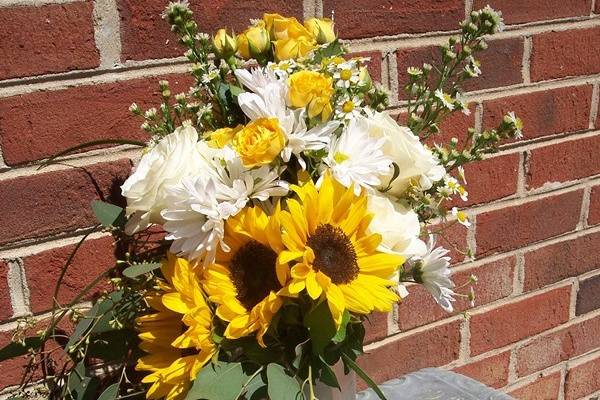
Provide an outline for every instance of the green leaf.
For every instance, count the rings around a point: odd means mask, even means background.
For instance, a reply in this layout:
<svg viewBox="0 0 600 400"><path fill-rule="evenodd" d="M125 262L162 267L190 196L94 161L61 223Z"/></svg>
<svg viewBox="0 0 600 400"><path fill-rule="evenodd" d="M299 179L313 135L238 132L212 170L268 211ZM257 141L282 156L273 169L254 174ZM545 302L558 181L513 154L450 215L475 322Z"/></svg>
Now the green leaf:
<svg viewBox="0 0 600 400"><path fill-rule="evenodd" d="M98 385L98 379L87 376L85 366L83 362L79 362L73 370L69 373L67 388L69 391L70 397L74 400L91 400L96 398L96 389Z"/></svg>
<svg viewBox="0 0 600 400"><path fill-rule="evenodd" d="M267 366L268 394L270 399L283 400L296 400L303 399L303 395L298 380L286 374L285 370L281 365L272 363Z"/></svg>
<svg viewBox="0 0 600 400"><path fill-rule="evenodd" d="M91 207L95 215L98 220L104 227L117 226L121 226L125 221L123 208L112 204L97 200L94 200L91 205Z"/></svg>
<svg viewBox="0 0 600 400"><path fill-rule="evenodd" d="M40 336L26 337L21 344L21 342L12 342L7 345L0 350L0 361L5 361L5 360L13 358L27 354L30 349L36 350L41 346L43 342Z"/></svg>
<svg viewBox="0 0 600 400"><path fill-rule="evenodd" d="M340 389L339 383L336 376L334 372L328 364L321 357L321 366L320 364L321 371L320 380L328 386L333 387Z"/></svg>
<svg viewBox="0 0 600 400"><path fill-rule="evenodd" d="M244 90L238 86L236 85L229 84L229 90L233 98L237 98L238 95L245 92L244 91Z"/></svg>
<svg viewBox="0 0 600 400"><path fill-rule="evenodd" d="M267 386L263 378L262 374L258 374L253 378L248 383L244 392L244 399L250 400L257 399L262 399L266 398L267 392Z"/></svg>
<svg viewBox="0 0 600 400"><path fill-rule="evenodd" d="M346 336L346 330L348 323L350 320L350 314L348 310L346 309L343 314L341 324L336 334L332 339L333 342L338 343L339 343L345 340Z"/></svg>
<svg viewBox="0 0 600 400"><path fill-rule="evenodd" d="M185 399L190 400L204 399L205 400L236 400L242 392L244 388L249 382L252 374L248 374L244 369L241 363L229 363L220 361L214 364L210 364L201 369Z"/></svg>
<svg viewBox="0 0 600 400"><path fill-rule="evenodd" d="M322 354L325 348L336 334L336 328L327 301L323 301L315 307L305 318L304 324L308 328L311 339L313 352L316 354Z"/></svg>
<svg viewBox="0 0 600 400"><path fill-rule="evenodd" d="M381 400L387 400L385 396L381 390L373 380L347 355L343 352L342 355L344 362L350 369L354 370L359 377L376 393Z"/></svg>
<svg viewBox="0 0 600 400"><path fill-rule="evenodd" d="M155 270L161 267L161 263L143 263L137 264L131 266L127 268L123 271L123 275L127 277L132 279L147 273Z"/></svg>
<svg viewBox="0 0 600 400"><path fill-rule="evenodd" d="M117 398L118 397L119 389L119 385L120 384L116 383L112 385L111 385L107 388L103 392L98 399L99 400L113 400Z"/></svg>

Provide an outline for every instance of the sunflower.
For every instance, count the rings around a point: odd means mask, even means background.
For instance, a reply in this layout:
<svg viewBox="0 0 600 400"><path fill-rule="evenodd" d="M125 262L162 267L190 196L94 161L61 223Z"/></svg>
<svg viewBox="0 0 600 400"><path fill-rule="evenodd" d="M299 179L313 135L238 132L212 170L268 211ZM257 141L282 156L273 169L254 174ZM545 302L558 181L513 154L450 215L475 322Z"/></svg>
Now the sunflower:
<svg viewBox="0 0 600 400"><path fill-rule="evenodd" d="M388 288L396 284L390 278L404 261L404 257L377 251L382 235L366 233L373 216L367 212L367 197L364 191L359 195L355 195L353 186L347 189L325 174L319 190L311 180L302 187L292 187L300 200L290 199L286 202L288 211L281 211L282 241L286 249L279 254L279 264L293 264L289 271L291 278L286 290L289 295L296 295L305 290L309 297L317 301L324 294L333 318L339 328L345 310L360 314L368 314L375 310L389 312L399 297Z"/></svg>
<svg viewBox="0 0 600 400"><path fill-rule="evenodd" d="M284 303L279 293L286 283L286 266L277 265L278 254L283 248L278 217L280 212L278 204L273 215L269 216L259 207L249 207L244 209L234 217L230 217L226 222L224 240L230 248L230 252L218 251L216 258L216 262L208 266L204 274L203 286L211 302L217 304L216 315L221 319L229 323L223 335L231 339L236 339L256 332L257 341L264 347L264 336L273 317Z"/></svg>
<svg viewBox="0 0 600 400"><path fill-rule="evenodd" d="M158 312L137 318L137 322L141 341L140 348L149 354L139 359L135 369L150 372L141 382L152 384L146 395L147 399L159 399L176 400L183 399L201 368L208 363L216 352L216 346L212 340L212 313L205 300L199 284L199 279L191 265L185 260L169 254L167 261L163 263L161 269L166 282L159 281L160 290L147 296L146 303Z"/></svg>

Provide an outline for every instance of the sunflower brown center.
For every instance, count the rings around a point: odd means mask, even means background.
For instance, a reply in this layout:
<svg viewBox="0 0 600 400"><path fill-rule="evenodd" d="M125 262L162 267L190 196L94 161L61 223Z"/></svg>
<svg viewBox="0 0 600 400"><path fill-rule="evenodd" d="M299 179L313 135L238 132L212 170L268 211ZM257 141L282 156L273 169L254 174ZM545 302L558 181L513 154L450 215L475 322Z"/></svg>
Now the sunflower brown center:
<svg viewBox="0 0 600 400"><path fill-rule="evenodd" d="M324 273L336 284L342 284L351 282L358 276L359 270L356 253L351 241L339 227L335 227L329 224L324 224L318 226L315 232L308 238L307 243L311 248L315 254L315 259L313 263L313 268Z"/></svg>
<svg viewBox="0 0 600 400"><path fill-rule="evenodd" d="M267 296L271 290L277 290L281 288L276 275L276 271L275 267L277 255L273 250L254 240L251 240L239 249L233 257L230 264L231 279L237 290L237 298L247 310L250 310Z"/></svg>

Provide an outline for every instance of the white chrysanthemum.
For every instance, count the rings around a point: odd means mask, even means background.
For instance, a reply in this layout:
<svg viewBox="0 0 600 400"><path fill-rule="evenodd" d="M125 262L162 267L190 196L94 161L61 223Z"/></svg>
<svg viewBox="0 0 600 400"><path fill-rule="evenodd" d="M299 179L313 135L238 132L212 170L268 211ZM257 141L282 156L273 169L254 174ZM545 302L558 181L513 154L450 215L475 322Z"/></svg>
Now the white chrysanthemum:
<svg viewBox="0 0 600 400"><path fill-rule="evenodd" d="M381 178L389 171L392 160L384 154L383 149L385 138L374 138L369 135L369 122L367 118L361 116L355 119L351 120L340 136L333 141L328 156L323 160L335 179L343 185L349 187L354 184L355 191L358 195L363 187L371 193L375 187L382 185Z"/></svg>
<svg viewBox="0 0 600 400"><path fill-rule="evenodd" d="M337 65L337 70L333 73L333 78L335 82L335 86L348 89L352 85L357 85L360 79L360 72L357 66L357 62L350 61Z"/></svg>
<svg viewBox="0 0 600 400"><path fill-rule="evenodd" d="M417 282L422 284L432 295L437 303L447 312L452 312L455 293L452 289L456 286L449 277L452 272L449 267L451 258L446 256L449 251L441 247L435 247L435 238L432 234L429 239L426 252L421 258L414 261L414 266L415 270L413 273Z"/></svg>
<svg viewBox="0 0 600 400"><path fill-rule="evenodd" d="M214 262L216 252L219 246L225 251L230 250L223 240L224 236L224 220L230 216L238 213L245 204L218 201L219 189L213 178L205 176L185 177L179 185L169 188L168 207L162 211L161 215L165 221L163 227L168 234L165 239L172 240L170 251L179 256L192 260L203 260L205 265Z"/></svg>
<svg viewBox="0 0 600 400"><path fill-rule="evenodd" d="M357 117L361 115L362 103L358 96L354 96L351 98L347 96L339 100L336 109L335 114L337 118L342 119L352 119Z"/></svg>
<svg viewBox="0 0 600 400"><path fill-rule="evenodd" d="M179 183L183 177L197 174L206 167L206 162L201 150L202 145L198 141L198 134L192 126L182 126L163 138L143 156L135 171L124 183L121 188L123 196L127 199L127 207L126 212L129 217L133 214L127 226L127 232L132 233L145 228L151 223L162 223L160 213L165 207L166 192L168 188Z"/></svg>

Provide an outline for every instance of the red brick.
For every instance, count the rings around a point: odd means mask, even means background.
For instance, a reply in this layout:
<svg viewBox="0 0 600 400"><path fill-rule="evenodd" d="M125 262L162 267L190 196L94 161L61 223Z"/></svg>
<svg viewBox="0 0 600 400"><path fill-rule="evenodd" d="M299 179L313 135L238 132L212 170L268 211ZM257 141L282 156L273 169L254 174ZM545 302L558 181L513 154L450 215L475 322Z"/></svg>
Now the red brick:
<svg viewBox="0 0 600 400"><path fill-rule="evenodd" d="M579 315L587 313L595 310L600 309L600 296L597 295L600 293L600 275L597 275L580 281L578 294L577 295L577 299L576 314Z"/></svg>
<svg viewBox="0 0 600 400"><path fill-rule="evenodd" d="M596 348L600 348L600 317L596 317L591 319L580 322L555 332L538 337L519 348L516 353L517 361L517 372L519 376L525 376L585 353Z"/></svg>
<svg viewBox="0 0 600 400"><path fill-rule="evenodd" d="M425 367L445 365L457 359L459 354L460 338L460 321L456 321L438 326L391 341L366 353L359 358L359 364L373 380L379 383Z"/></svg>
<svg viewBox="0 0 600 400"><path fill-rule="evenodd" d="M375 312L368 317L368 320L365 320L364 324L366 332L365 333L365 338L364 342L369 343L377 341L383 339L388 336L388 313Z"/></svg>
<svg viewBox="0 0 600 400"><path fill-rule="evenodd" d="M344 39L352 39L385 35L395 35L403 33L419 33L433 31L445 31L458 29L458 23L464 19L464 5L462 0L395 0L323 0L324 15L330 15L334 11L336 26L339 32L339 36Z"/></svg>
<svg viewBox="0 0 600 400"><path fill-rule="evenodd" d="M508 373L510 357L510 352L507 351L502 353L488 357L454 369L453 371L470 377L484 384L494 388L500 388L505 386L508 382Z"/></svg>
<svg viewBox="0 0 600 400"><path fill-rule="evenodd" d="M367 63L367 67L372 79L375 81L380 82L381 80L382 58L382 53L378 51L367 51L363 52L358 52L352 53L347 55L346 58L359 57L366 57L371 59Z"/></svg>
<svg viewBox="0 0 600 400"><path fill-rule="evenodd" d="M447 145L452 138L457 138L461 144L467 139L467 130L475 125L475 107L472 102L469 107L471 112L468 116L461 112L456 112L448 115L444 120L440 122L440 131L438 134L432 135L425 140L425 144L432 147L436 144ZM394 117L399 124L406 125L407 119L407 112L400 112Z"/></svg>
<svg viewBox="0 0 600 400"><path fill-rule="evenodd" d="M9 319L13 314L11 301L10 294L10 290L8 284L8 272L9 268L8 264L4 261L0 260L0 322Z"/></svg>
<svg viewBox="0 0 600 400"><path fill-rule="evenodd" d="M522 68L523 38L511 38L489 41L489 48L478 55L478 58L481 62L483 72L481 76L464 82L461 86L468 91L513 85L522 82ZM439 48L434 46L403 49L397 50L398 81L401 83L400 98L405 100L406 96L402 86L408 82L407 68L412 66L420 67L425 63L439 63L441 59Z"/></svg>
<svg viewBox="0 0 600 400"><path fill-rule="evenodd" d="M592 75L600 72L600 55L597 45L600 40L600 26L586 29L549 32L533 36L532 43L531 67L531 81L539 81L578 75Z"/></svg>
<svg viewBox="0 0 600 400"><path fill-rule="evenodd" d="M93 199L104 198L108 201L119 204L123 203L120 193L120 186L129 173L131 166L129 160L124 159L111 163L101 163L88 167L50 172L0 181L0 208L3 212L3 221L0 225L0 244L8 243L30 238L36 238L93 225L96 221L89 204Z"/></svg>
<svg viewBox="0 0 600 400"><path fill-rule="evenodd" d="M597 372L600 371L600 353L594 358L576 366L569 366L565 380L565 400L574 400L593 393L600 390L600 374Z"/></svg>
<svg viewBox="0 0 600 400"><path fill-rule="evenodd" d="M581 190L535 200L522 204L487 212L477 215L476 239L477 255L482 256L512 250L538 241L575 230L579 221L583 194Z"/></svg>
<svg viewBox="0 0 600 400"><path fill-rule="evenodd" d="M483 305L508 296L512 293L513 275L515 263L514 256L502 259L456 273L452 276L452 280L459 286L465 284L471 275L477 276L478 280L477 284L473 286L476 294L476 306ZM408 288L410 295L405 298L399 306L398 323L401 330L407 330L450 316L434 300L427 290L422 285L413 285ZM470 309L470 302L464 298L457 298L454 307L457 313ZM462 291L467 292L468 288Z"/></svg>
<svg viewBox="0 0 600 400"><path fill-rule="evenodd" d="M595 7L595 14L600 14L600 3L596 2Z"/></svg>
<svg viewBox="0 0 600 400"><path fill-rule="evenodd" d="M4 361L0 361L0 370L3 372L0 375L0 391L7 387L17 385L20 383L21 377L24 371L24 368L27 363L27 357L18 357L20 358L10 359ZM12 340L13 331L6 331L4 332L0 332L0 348L1 348L9 344Z"/></svg>
<svg viewBox="0 0 600 400"><path fill-rule="evenodd" d="M600 243L600 233L595 233L550 245L525 253L524 289L528 291L540 288L547 285L600 268L600 248L597 243Z"/></svg>
<svg viewBox="0 0 600 400"><path fill-rule="evenodd" d="M589 213L587 220L587 224L591 225L600 224L600 186L596 186L592 188L590 196Z"/></svg>
<svg viewBox="0 0 600 400"><path fill-rule="evenodd" d="M516 194L519 165L519 153L510 154L491 158L481 161L465 165L465 177L467 181L466 187L469 194L467 203L461 201L460 205L464 206L489 202Z"/></svg>
<svg viewBox="0 0 600 400"><path fill-rule="evenodd" d="M600 153L600 135L581 139L568 141L531 150L530 156L528 159L527 184L529 188L537 188L542 186L547 183L573 181L582 178L600 173L600 162L598 162L597 154Z"/></svg>
<svg viewBox="0 0 600 400"><path fill-rule="evenodd" d="M559 371L545 375L541 374L536 380L524 386L510 392L509 394L519 400L555 400L559 398L561 377Z"/></svg>
<svg viewBox="0 0 600 400"><path fill-rule="evenodd" d="M184 49L177 44L177 36L171 32L168 23L160 17L168 2L163 0L118 0L121 22L122 60L139 60L157 58L164 58L183 55ZM264 12L277 12L287 16L296 16L301 20L303 13L303 2L298 0L291 1L279 0L274 0L267 2L256 0L235 1L217 0L213 1L190 1L190 6L200 30L210 34L220 28L225 27L236 32L240 32L250 25L250 19L262 18Z"/></svg>
<svg viewBox="0 0 600 400"><path fill-rule="evenodd" d="M448 256L451 257L451 264L457 264L465 260L465 253L468 247L467 242L467 228L460 224L456 223L448 223L446 224L432 225L428 227L428 232L437 236L437 245L446 248L449 252ZM423 235L422 239L426 242L428 241L428 237Z"/></svg>
<svg viewBox="0 0 600 400"><path fill-rule="evenodd" d="M68 148L91 140L128 138L146 141L149 137L139 127L142 119L132 116L128 109L129 105L136 100L140 106L159 105L158 77L91 86L84 86L62 90L41 92L0 99L0 138L5 162L9 165L13 165L48 157ZM191 78L174 75L164 77L173 83L172 93L188 90Z"/></svg>
<svg viewBox="0 0 600 400"><path fill-rule="evenodd" d="M475 0L473 9L480 9L489 4L493 9L501 11L506 24L517 24L545 20L550 20L569 17L580 16L588 16L591 8L591 0L572 0L568 1L560 0L529 0L525 2L521 0Z"/></svg>
<svg viewBox="0 0 600 400"><path fill-rule="evenodd" d="M112 236L99 239L87 240L78 250L65 275L58 297L59 304L64 305L73 300L81 291L87 285L105 271L115 265L115 260ZM76 245L70 245L49 250L24 258L24 266L30 293L30 305L32 312L37 313L50 310L52 306L54 289L60 272ZM83 299L88 300L108 286L102 284Z"/></svg>
<svg viewBox="0 0 600 400"><path fill-rule="evenodd" d="M0 68L0 79L28 76L74 70L89 69L99 66L99 54L95 45L92 13L93 3L90 1L65 4L44 5L37 7L10 7L0 8L0 58L3 62Z"/></svg>
<svg viewBox="0 0 600 400"><path fill-rule="evenodd" d="M586 85L584 86L570 87L539 91L510 97L505 97L484 102L484 115L483 122L484 128L496 128L502 121L503 116L508 112L513 111L524 121L524 139L530 139L555 134L587 130L589 126L589 111L591 107L592 86Z"/></svg>
<svg viewBox="0 0 600 400"><path fill-rule="evenodd" d="M470 342L471 354L475 355L510 344L534 335L564 323L569 319L569 309L571 286L566 286L533 296L521 299L513 303L501 305L490 310L473 313L470 322L471 338Z"/></svg>

